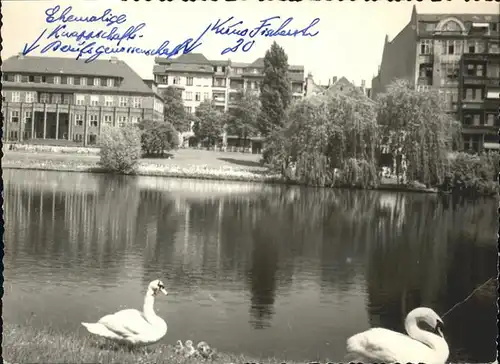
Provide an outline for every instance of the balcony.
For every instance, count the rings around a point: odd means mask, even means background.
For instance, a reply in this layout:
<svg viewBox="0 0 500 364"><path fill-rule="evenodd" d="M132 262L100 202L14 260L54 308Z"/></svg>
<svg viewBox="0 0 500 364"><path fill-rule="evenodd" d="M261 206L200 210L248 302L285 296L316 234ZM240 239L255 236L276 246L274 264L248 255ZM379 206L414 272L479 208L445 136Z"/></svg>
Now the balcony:
<svg viewBox="0 0 500 364"><path fill-rule="evenodd" d="M489 60L496 59L500 59L500 53L464 53L463 56L463 61L464 61L485 62Z"/></svg>

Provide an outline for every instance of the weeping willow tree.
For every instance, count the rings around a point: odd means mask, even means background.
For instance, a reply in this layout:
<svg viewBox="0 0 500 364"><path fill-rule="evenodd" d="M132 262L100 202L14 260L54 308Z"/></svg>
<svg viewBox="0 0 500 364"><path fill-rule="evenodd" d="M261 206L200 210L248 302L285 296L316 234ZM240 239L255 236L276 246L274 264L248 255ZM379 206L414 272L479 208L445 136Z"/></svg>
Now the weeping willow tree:
<svg viewBox="0 0 500 364"><path fill-rule="evenodd" d="M454 146L460 144L460 124L447 114L439 94L435 90L425 91L415 91L406 80L397 80L388 86L387 92L378 97L378 111L377 116L378 122L381 126L381 131L390 153L395 157L397 174L402 176L408 181L418 181L428 185L437 185L442 183L448 162L448 154Z"/></svg>
<svg viewBox="0 0 500 364"><path fill-rule="evenodd" d="M348 185L363 187L375 186L378 181L375 165L378 139L378 128L376 122L376 109L373 103L364 97L353 94L324 95L304 99L291 105L288 110L286 117L287 123L282 132L282 148L279 154L282 170L286 177L293 179L300 183L317 186Z"/></svg>

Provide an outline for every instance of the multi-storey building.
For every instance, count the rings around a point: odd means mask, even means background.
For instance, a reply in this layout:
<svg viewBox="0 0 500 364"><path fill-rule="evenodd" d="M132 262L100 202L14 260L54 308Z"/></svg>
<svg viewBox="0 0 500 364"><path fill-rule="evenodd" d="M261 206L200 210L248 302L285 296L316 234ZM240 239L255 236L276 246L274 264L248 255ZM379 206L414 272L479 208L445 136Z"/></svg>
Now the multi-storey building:
<svg viewBox="0 0 500 364"><path fill-rule="evenodd" d="M234 103L244 90L259 92L261 83L263 79L264 59L260 57L252 63L233 62L229 60L209 60L201 53L188 53L174 59L156 58L153 70L154 76L159 88L171 86L182 88L182 96L186 111L194 113L199 104L206 99L214 100L216 107L223 112L231 108ZM304 96L304 67L290 65L288 72L291 84L293 98L300 98ZM191 136L192 131L183 135L185 140Z"/></svg>
<svg viewBox="0 0 500 364"><path fill-rule="evenodd" d="M414 5L410 22L391 42L386 36L382 58L378 74L372 81L372 98L385 90L386 86L396 79L407 79L418 89L437 88L442 96L447 111L462 122L465 148L479 151L497 145L491 141L498 141L495 128L500 123L490 116L500 104L500 78L498 64L499 56L500 16L492 14L418 14Z"/></svg>
<svg viewBox="0 0 500 364"><path fill-rule="evenodd" d="M4 117L4 141L18 141L36 139L60 139L90 145L95 143L103 125L114 126L140 122L142 120L163 120L163 101L153 81L145 81L124 62L114 58L107 60L98 60L88 63L83 60L77 60L69 58L43 57L27 57L20 55L8 58L2 65L3 78L2 101L2 110Z"/></svg>

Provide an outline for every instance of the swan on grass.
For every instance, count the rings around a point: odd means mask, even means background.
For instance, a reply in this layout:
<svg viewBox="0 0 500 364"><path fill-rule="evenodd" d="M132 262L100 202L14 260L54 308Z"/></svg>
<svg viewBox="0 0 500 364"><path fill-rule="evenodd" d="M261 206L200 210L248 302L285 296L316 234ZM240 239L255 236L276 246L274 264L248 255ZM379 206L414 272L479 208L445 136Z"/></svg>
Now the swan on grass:
<svg viewBox="0 0 500 364"><path fill-rule="evenodd" d="M448 358L449 354L449 347L442 334L443 322L441 319L432 309L424 307L420 307L411 311L407 316L405 322L405 328L408 335L403 334L383 328L373 328L350 337L347 341L347 358L351 361L367 363L378 363L382 362L387 363L409 363L444 364ZM417 323L421 321L425 322L432 327L436 331L433 333L420 329Z"/></svg>
<svg viewBox="0 0 500 364"><path fill-rule="evenodd" d="M155 298L159 292L167 295L164 285L161 280L154 280L149 285L144 300L143 311L132 309L127 309L102 317L97 323L82 323L90 333L121 343L132 345L149 345L157 342L167 333L167 324L163 319L156 315L153 307Z"/></svg>

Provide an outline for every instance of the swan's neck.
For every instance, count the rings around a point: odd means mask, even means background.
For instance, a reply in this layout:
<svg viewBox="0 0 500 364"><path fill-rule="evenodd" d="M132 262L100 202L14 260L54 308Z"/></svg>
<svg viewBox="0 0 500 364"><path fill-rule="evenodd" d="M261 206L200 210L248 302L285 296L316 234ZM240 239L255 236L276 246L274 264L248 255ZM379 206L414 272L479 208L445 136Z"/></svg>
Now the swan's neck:
<svg viewBox="0 0 500 364"><path fill-rule="evenodd" d="M407 317L405 324L405 328L409 336L416 340L421 342L426 345L437 354L441 354L447 357L449 353L448 346L446 342L442 337L427 331L423 330L417 326L417 318L413 317Z"/></svg>
<svg viewBox="0 0 500 364"><path fill-rule="evenodd" d="M144 301L143 310L144 315L148 321L153 318L157 316L154 310L154 301L155 299L152 293L148 292L145 297Z"/></svg>

